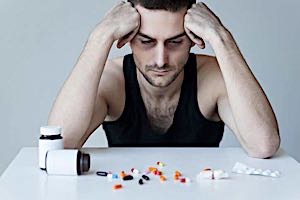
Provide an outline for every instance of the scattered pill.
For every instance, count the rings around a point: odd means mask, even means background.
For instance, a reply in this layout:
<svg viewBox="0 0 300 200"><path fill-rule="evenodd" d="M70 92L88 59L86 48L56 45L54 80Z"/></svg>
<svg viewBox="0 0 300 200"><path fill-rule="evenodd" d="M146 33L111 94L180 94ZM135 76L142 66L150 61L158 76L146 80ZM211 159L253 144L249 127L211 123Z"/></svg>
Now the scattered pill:
<svg viewBox="0 0 300 200"><path fill-rule="evenodd" d="M180 176L182 175L181 172L180 173L177 169L175 172L175 175Z"/></svg>
<svg viewBox="0 0 300 200"><path fill-rule="evenodd" d="M131 172L135 174L139 174L140 173L139 170L138 170L134 168L133 169L132 167Z"/></svg>
<svg viewBox="0 0 300 200"><path fill-rule="evenodd" d="M149 166L148 171L153 172L153 171L157 171L158 169L154 167L150 167Z"/></svg>
<svg viewBox="0 0 300 200"><path fill-rule="evenodd" d="M186 181L186 179L184 178L180 178L180 182L183 183L187 182Z"/></svg>
<svg viewBox="0 0 300 200"><path fill-rule="evenodd" d="M179 180L179 176L175 174L174 176L174 180Z"/></svg>
<svg viewBox="0 0 300 200"><path fill-rule="evenodd" d="M162 175L161 174L160 179L162 182L166 181L166 177Z"/></svg>
<svg viewBox="0 0 300 200"><path fill-rule="evenodd" d="M159 161L158 160L157 165L159 165L161 167L165 166L165 164Z"/></svg>
<svg viewBox="0 0 300 200"><path fill-rule="evenodd" d="M140 185L144 184L143 179L139 179L139 183Z"/></svg>
<svg viewBox="0 0 300 200"><path fill-rule="evenodd" d="M124 178L126 175L124 171L121 171L120 176L122 178Z"/></svg>
<svg viewBox="0 0 300 200"><path fill-rule="evenodd" d="M107 176L109 174L107 172L103 171L98 171L95 173L99 176Z"/></svg>
<svg viewBox="0 0 300 200"><path fill-rule="evenodd" d="M151 179L146 175L142 175L142 178L148 181Z"/></svg>
<svg viewBox="0 0 300 200"><path fill-rule="evenodd" d="M127 175L123 177L124 182L125 181L129 180L133 180L133 176L129 175Z"/></svg>
<svg viewBox="0 0 300 200"><path fill-rule="evenodd" d="M112 179L118 179L118 175L116 174L112 174Z"/></svg>
<svg viewBox="0 0 300 200"><path fill-rule="evenodd" d="M114 191L115 190L123 188L122 187L122 185L121 184L117 184L113 186Z"/></svg>
<svg viewBox="0 0 300 200"><path fill-rule="evenodd" d="M107 176L108 181L109 180L113 180L112 179L113 174L109 173Z"/></svg>

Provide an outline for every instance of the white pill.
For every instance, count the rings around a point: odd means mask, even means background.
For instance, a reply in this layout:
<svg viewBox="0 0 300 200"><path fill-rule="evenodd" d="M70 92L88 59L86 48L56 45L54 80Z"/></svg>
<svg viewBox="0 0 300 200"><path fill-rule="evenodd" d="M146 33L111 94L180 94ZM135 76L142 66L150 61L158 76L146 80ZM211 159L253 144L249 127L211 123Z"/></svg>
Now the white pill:
<svg viewBox="0 0 300 200"><path fill-rule="evenodd" d="M209 171L202 171L197 175L197 179L212 179L213 173L210 169Z"/></svg>
<svg viewBox="0 0 300 200"><path fill-rule="evenodd" d="M279 177L279 175L273 172L273 173L270 174L271 177Z"/></svg>
<svg viewBox="0 0 300 200"><path fill-rule="evenodd" d="M270 170L266 170L262 172L262 175L268 176L272 173L271 172Z"/></svg>
<svg viewBox="0 0 300 200"><path fill-rule="evenodd" d="M221 170L214 170L214 179L221 179L229 177L228 176L228 175L225 171Z"/></svg>

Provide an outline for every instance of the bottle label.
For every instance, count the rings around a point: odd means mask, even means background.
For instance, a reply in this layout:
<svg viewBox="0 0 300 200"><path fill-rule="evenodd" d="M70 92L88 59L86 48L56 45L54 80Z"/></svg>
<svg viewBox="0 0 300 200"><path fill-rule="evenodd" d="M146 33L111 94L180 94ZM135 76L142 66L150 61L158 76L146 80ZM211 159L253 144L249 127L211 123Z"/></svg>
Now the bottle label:
<svg viewBox="0 0 300 200"><path fill-rule="evenodd" d="M45 158L47 151L52 150L60 149L64 149L63 139L50 140L40 139L39 142L39 166L41 169L45 169Z"/></svg>

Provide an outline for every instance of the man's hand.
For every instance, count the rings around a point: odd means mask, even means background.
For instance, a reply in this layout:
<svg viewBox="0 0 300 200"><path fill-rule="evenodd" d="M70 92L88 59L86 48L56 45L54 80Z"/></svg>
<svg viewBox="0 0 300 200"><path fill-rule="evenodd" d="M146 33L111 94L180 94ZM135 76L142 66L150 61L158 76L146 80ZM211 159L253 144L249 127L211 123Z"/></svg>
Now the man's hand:
<svg viewBox="0 0 300 200"><path fill-rule="evenodd" d="M202 2L198 2L198 3L191 5L193 6L189 9L188 9L184 19L184 27L185 31L191 40L198 45L201 49L205 48L205 41L211 42L213 39L216 33L218 33L221 28L223 28L223 26L221 22L217 16Z"/></svg>
<svg viewBox="0 0 300 200"><path fill-rule="evenodd" d="M126 2L122 1L117 5L110 10L105 16L104 18L99 25L100 27L111 30L109 31L112 35L112 37L113 41L114 41L118 40L117 44L117 48L121 48L122 47L128 42L133 39L137 32L138 32L140 25L140 15L136 9L134 8L130 2Z"/></svg>

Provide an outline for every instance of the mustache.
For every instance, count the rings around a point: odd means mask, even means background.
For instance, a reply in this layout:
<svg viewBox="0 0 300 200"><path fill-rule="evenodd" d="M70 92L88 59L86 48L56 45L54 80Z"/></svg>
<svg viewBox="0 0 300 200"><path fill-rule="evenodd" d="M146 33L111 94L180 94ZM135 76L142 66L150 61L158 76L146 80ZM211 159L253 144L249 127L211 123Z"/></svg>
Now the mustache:
<svg viewBox="0 0 300 200"><path fill-rule="evenodd" d="M160 71L164 70L165 71L170 70L173 68L169 65L166 64L164 65L161 67L160 67L156 65L146 65L145 67L146 71L154 70L155 71Z"/></svg>

